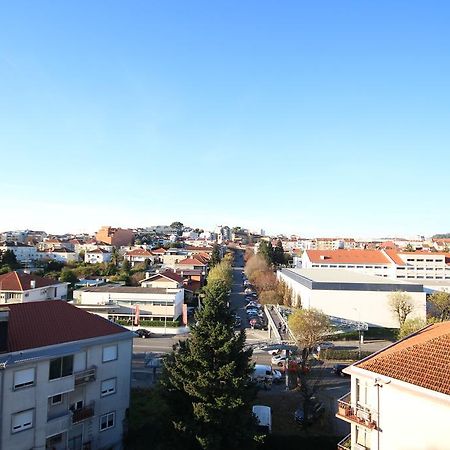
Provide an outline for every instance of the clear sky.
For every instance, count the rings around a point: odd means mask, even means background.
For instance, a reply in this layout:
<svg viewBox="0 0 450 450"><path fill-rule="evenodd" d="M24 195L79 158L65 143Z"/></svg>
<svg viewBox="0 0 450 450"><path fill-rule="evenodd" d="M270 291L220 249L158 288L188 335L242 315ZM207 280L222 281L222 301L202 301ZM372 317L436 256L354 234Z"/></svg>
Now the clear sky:
<svg viewBox="0 0 450 450"><path fill-rule="evenodd" d="M226 224L308 236L341 235L366 236L429 234L450 231L449 185L450 145L450 4L446 1L252 1L111 1L12 1L0 1L0 152L2 163L0 229L44 229L50 232L94 231L103 224L134 227L181 221L197 228Z"/></svg>

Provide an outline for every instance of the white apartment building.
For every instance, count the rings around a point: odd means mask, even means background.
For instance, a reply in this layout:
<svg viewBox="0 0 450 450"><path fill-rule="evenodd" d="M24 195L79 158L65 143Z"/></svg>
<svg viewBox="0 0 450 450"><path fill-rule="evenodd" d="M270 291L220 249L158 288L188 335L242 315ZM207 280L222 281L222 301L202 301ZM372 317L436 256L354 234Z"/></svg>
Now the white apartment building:
<svg viewBox="0 0 450 450"><path fill-rule="evenodd" d="M67 300L68 287L70 283L64 282L60 282L50 278L41 277L25 273L20 273L15 271L0 275L0 304L19 303L24 303L48 300L58 300L56 299Z"/></svg>
<svg viewBox="0 0 450 450"><path fill-rule="evenodd" d="M448 423L450 415L450 379L449 375L450 361L450 321L437 324L430 325L406 338L348 367L343 371L351 375L351 392L338 401L337 417L351 424L351 434L338 444L338 449L365 450L450 450Z"/></svg>
<svg viewBox="0 0 450 450"><path fill-rule="evenodd" d="M84 262L92 264L99 263L107 263L111 261L112 257L112 252L109 251L99 247L92 250L89 250L85 252Z"/></svg>
<svg viewBox="0 0 450 450"><path fill-rule="evenodd" d="M398 328L399 324L389 305L390 295L395 292L404 291L409 295L414 306L414 310L409 317L416 317L426 320L426 295L421 284L389 279L348 270L316 269L283 269L277 272L277 278L283 281L292 289L294 301L300 300L302 308L316 308L331 316L351 321L364 322L371 326Z"/></svg>
<svg viewBox="0 0 450 450"><path fill-rule="evenodd" d="M42 251L37 252L38 259L43 260L50 260L62 263L67 264L78 262L79 258L78 254L74 251L72 251L64 247L58 247L60 248L49 249Z"/></svg>
<svg viewBox="0 0 450 450"><path fill-rule="evenodd" d="M400 252L396 250L350 249L340 249L338 250L307 250L302 254L301 261L302 268L346 269L383 277L395 279L416 280L450 280L450 254L435 252Z"/></svg>
<svg viewBox="0 0 450 450"><path fill-rule="evenodd" d="M18 262L23 263L29 263L38 259L36 247L32 246L18 242L5 242L0 245L0 252L4 252L8 250L12 251L15 255Z"/></svg>
<svg viewBox="0 0 450 450"><path fill-rule="evenodd" d="M9 305L0 309L0 449L27 450L31 449L68 450L121 449L124 423L129 405L132 344L132 333L120 326L81 310L65 302L50 301Z"/></svg>
<svg viewBox="0 0 450 450"><path fill-rule="evenodd" d="M129 320L134 319L136 312L136 305L139 305L139 311L140 319L145 320L175 320L182 316L182 309L184 301L184 288L152 287L131 287L112 285L105 285L107 286L89 287L74 291L74 304L79 307L109 319L125 319Z"/></svg>

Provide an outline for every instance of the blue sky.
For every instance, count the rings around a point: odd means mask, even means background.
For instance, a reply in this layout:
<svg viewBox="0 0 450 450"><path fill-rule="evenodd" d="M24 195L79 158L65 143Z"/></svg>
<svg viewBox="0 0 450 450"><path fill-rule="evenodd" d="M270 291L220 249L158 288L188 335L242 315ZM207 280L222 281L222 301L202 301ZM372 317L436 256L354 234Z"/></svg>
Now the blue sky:
<svg viewBox="0 0 450 450"><path fill-rule="evenodd" d="M325 235L373 236L427 234L450 231L448 172L450 161L450 6L448 2L384 1L273 2L269 1L102 1L36 1L0 2L0 154L3 160L1 229L35 228L51 232L94 231L101 225L143 226L180 220L186 224L208 228L220 223L308 236Z"/></svg>

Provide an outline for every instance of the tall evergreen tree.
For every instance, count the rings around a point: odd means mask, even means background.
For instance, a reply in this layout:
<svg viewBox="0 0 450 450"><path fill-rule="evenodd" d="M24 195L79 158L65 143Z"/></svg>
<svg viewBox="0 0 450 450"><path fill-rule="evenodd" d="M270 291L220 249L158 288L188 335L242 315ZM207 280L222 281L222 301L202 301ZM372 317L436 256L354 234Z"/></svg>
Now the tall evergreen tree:
<svg viewBox="0 0 450 450"><path fill-rule="evenodd" d="M183 342L179 342L166 361L162 381L163 394L170 411L169 417L179 435L179 440L184 448L211 450L218 450L236 448L251 448L256 436L255 420L251 410L251 403L255 396L254 386L248 381L252 368L250 361L252 350L244 350L245 332L234 333L234 321L227 306L228 297L226 284L220 280L208 282L202 309L196 315L197 324L193 326L191 336Z"/></svg>
<svg viewBox="0 0 450 450"><path fill-rule="evenodd" d="M0 265L3 266L8 266L11 271L18 269L20 266L19 262L17 260L16 256L14 252L10 250L7 250L3 252L0 252L0 258L1 260Z"/></svg>
<svg viewBox="0 0 450 450"><path fill-rule="evenodd" d="M258 253L262 255L266 261L268 265L270 265L274 264L274 251L273 247L271 243L264 240L261 240L259 244Z"/></svg>
<svg viewBox="0 0 450 450"><path fill-rule="evenodd" d="M218 244L214 244L212 252L210 262L209 260L209 265L211 268L215 266L220 263L221 259L221 256L219 246Z"/></svg>
<svg viewBox="0 0 450 450"><path fill-rule="evenodd" d="M279 265L281 265L285 263L284 252L283 246L281 240L278 240L276 245L274 249L273 250L273 260L274 264Z"/></svg>

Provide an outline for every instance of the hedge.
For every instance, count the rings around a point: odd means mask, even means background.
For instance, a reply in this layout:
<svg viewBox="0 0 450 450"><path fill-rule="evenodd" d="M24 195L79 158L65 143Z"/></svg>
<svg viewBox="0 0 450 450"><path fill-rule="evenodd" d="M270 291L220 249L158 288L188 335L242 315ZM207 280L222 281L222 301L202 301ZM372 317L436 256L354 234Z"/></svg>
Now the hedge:
<svg viewBox="0 0 450 450"><path fill-rule="evenodd" d="M326 360L349 360L356 361L364 358L371 355L374 352L364 351L359 352L357 349L353 350L346 350L328 349L320 352L320 358Z"/></svg>

